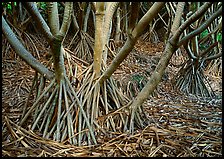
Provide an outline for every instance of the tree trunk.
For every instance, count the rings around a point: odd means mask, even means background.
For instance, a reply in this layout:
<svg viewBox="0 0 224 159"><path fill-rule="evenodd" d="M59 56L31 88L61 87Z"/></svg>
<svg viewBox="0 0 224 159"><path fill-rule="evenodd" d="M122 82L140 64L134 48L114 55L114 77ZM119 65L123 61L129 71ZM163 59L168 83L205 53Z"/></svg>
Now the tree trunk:
<svg viewBox="0 0 224 159"><path fill-rule="evenodd" d="M68 31L70 24L71 20L70 22L71 18L71 14L73 10L73 3L71 2L65 2L65 7L63 19L61 27L59 33L64 38L67 31Z"/></svg>
<svg viewBox="0 0 224 159"><path fill-rule="evenodd" d="M137 40L137 38L135 38L128 36L124 46L122 47L120 51L116 56L110 65L103 74L100 81L101 82L105 81L105 80L110 78L110 77L113 73L118 67L121 63L128 55L134 47L135 44Z"/></svg>
<svg viewBox="0 0 224 159"><path fill-rule="evenodd" d="M115 42L118 42L120 39L121 29L120 25L121 27L121 22L120 18L121 20L120 15L120 7L118 7L116 14L116 29L115 38Z"/></svg>
<svg viewBox="0 0 224 159"><path fill-rule="evenodd" d="M95 37L94 54L94 70L96 77L99 77L100 75L101 68L102 54L103 50L102 41L102 32L103 28L102 28L104 12L104 3L102 2L98 2L96 5L96 22L95 33Z"/></svg>
<svg viewBox="0 0 224 159"><path fill-rule="evenodd" d="M130 132L133 132L134 128L134 124L135 112L139 106L141 106L143 103L147 98L154 90L157 86L161 80L162 77L172 55L177 49L180 45L179 46L179 38L180 36L187 27L188 26L199 18L201 14L205 11L205 8L210 6L212 4L207 3L202 7L198 9L198 12L196 12L192 15L190 19L186 21L179 27L183 10L184 8L184 2L179 2L177 6L177 10L175 16L173 26L172 24L170 39L166 45L166 47L156 68L151 77L145 86L142 90L137 96L133 102L130 106L132 110L130 122ZM221 12L216 11L219 12L214 14L215 15L216 15ZM181 41L183 41L183 39L187 39L185 36ZM203 26L199 27L200 28Z"/></svg>
<svg viewBox="0 0 224 159"><path fill-rule="evenodd" d="M65 77L66 73L64 63L63 50L64 50L61 44L62 42L62 37L58 36L56 37L55 37L51 45L52 54L53 58L54 67L55 71L55 77L58 84L59 84L61 80Z"/></svg>
<svg viewBox="0 0 224 159"><path fill-rule="evenodd" d="M157 86L160 82L167 66L169 64L169 60L170 60L174 52L176 51L177 47L176 47L169 42L168 42L159 62L155 70L151 76L151 77L145 86L137 96L134 100L130 107L131 107L131 111L130 128L130 132L133 132L134 128L134 122L135 112L139 106L141 106L143 103L148 97L156 88ZM185 3L183 2L179 2L177 6L176 16L175 16L173 25L171 29L173 33L174 32L176 31L180 24L180 22Z"/></svg>
<svg viewBox="0 0 224 159"><path fill-rule="evenodd" d="M64 64L64 60L63 53L64 55L64 50L62 46L62 41L65 36L65 34L67 31L69 27L72 9L72 3L68 2L66 2L65 5L64 15L62 25L59 32L59 28L58 15L56 15L57 11L54 10L58 10L57 7L57 5L53 3L49 3L49 7L51 10L49 13L49 21L51 21L50 29L55 32L53 34L54 36L53 41L50 43L51 47L54 64L55 73L56 81L59 83L65 77L66 73Z"/></svg>
<svg viewBox="0 0 224 159"><path fill-rule="evenodd" d="M88 7L86 9L86 13L84 19L84 21L83 24L84 22L83 27L83 31L86 32L87 32L88 21L91 9L91 4L89 1Z"/></svg>
<svg viewBox="0 0 224 159"><path fill-rule="evenodd" d="M130 107L131 107L132 110L130 128L130 132L134 131L133 130L133 123L135 112L137 108L138 107L142 105L143 103L148 97L156 88L157 86L160 82L167 66L169 63L169 61L173 54L176 50L177 49L168 42L166 45L166 47L162 56L155 70L151 76L149 80L146 84L145 86L137 96L134 100Z"/></svg>
<svg viewBox="0 0 224 159"><path fill-rule="evenodd" d="M53 40L53 36L51 32L49 27L41 15L36 5L32 2L22 2L24 6L31 15L33 19L38 23L36 24L40 27L39 28L49 43Z"/></svg>
<svg viewBox="0 0 224 159"><path fill-rule="evenodd" d="M112 26L112 20L114 13L116 10L119 3L117 2L113 2L109 3L106 3L109 5L106 7L106 11L104 21L103 37L103 60L106 65L106 63L108 51L107 47L105 46L108 45L109 39L111 34Z"/></svg>

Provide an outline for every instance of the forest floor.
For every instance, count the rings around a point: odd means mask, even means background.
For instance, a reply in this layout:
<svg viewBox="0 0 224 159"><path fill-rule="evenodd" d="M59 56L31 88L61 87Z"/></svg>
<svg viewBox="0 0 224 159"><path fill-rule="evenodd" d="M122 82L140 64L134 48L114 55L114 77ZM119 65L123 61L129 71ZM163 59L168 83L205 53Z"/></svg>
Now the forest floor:
<svg viewBox="0 0 224 159"><path fill-rule="evenodd" d="M2 148L2 156L19 157L23 157L28 156L33 157L40 156L38 157L51 156L53 157L60 156L137 156L141 157L145 156L150 157L160 156L165 157L206 157L212 156L217 157L222 157L222 105L221 96L222 92L221 81L221 77L216 77L207 75L219 99L212 99L198 98L192 95L185 95L175 89L172 85L172 79L178 69L171 65L168 66L163 80L159 85L154 95L149 97L147 101L142 105L149 121L147 126L143 129L136 130L133 135L121 132L111 132L110 137L101 136L97 137L98 145L94 146L86 146L78 147L73 145L58 143L54 141L43 139L31 131L27 131L17 125L20 119L23 109L24 104L32 83L34 72L27 64L17 57L11 47L3 40L2 44L7 52L2 53ZM134 97L141 89L147 79L146 74L150 75L161 55L165 45L162 43L155 44L139 40L130 54L113 75L114 79L119 79L121 88L126 89L127 96ZM181 61L181 56L173 55L171 62L176 62ZM39 52L44 54L45 50L38 48Z"/></svg>

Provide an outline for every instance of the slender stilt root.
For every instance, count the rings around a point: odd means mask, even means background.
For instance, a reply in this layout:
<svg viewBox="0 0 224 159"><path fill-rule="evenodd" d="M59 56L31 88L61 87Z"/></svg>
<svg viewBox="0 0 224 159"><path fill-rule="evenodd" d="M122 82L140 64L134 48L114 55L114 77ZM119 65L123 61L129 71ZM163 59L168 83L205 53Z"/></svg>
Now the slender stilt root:
<svg viewBox="0 0 224 159"><path fill-rule="evenodd" d="M94 143L92 144L97 144L93 129L89 122L86 114L78 98L67 77L66 77L59 82L61 83L56 83L55 79L52 80L48 86L44 88L43 85L42 80L40 80L40 84L38 86L38 91L36 99L34 103L31 107L25 114L21 120L20 125L23 125L32 112L35 110L33 121L33 126L32 124L31 130L39 129L42 134L44 138L49 138L61 142L67 141L71 144L76 145L78 140L77 138L81 131L88 131L89 135L89 139ZM87 130L83 130L81 126L82 123L85 123ZM78 144L81 144L80 140ZM82 121L79 120L82 119Z"/></svg>
<svg viewBox="0 0 224 159"><path fill-rule="evenodd" d="M142 117L139 113L143 113L141 108L136 109L134 113L129 107L131 102L118 88L113 78L111 77L100 85L99 83L99 79L94 79L95 75L92 71L92 64L86 72L82 82L84 84L80 88L77 93L82 105L85 110L88 117L90 123L96 130L98 129L106 135L105 131L118 131L122 132L129 131L129 125L131 117L131 112L133 112L136 116L132 121L138 126L143 126ZM85 137L81 134L79 134L81 139ZM84 124L83 122L83 126L85 126ZM87 133L87 137L89 136Z"/></svg>
<svg viewBox="0 0 224 159"><path fill-rule="evenodd" d="M32 131L38 129L42 134L44 138L52 139L59 142L68 142L75 145L87 145L97 144L96 138L95 136L101 133L107 135L106 131L128 131L130 126L132 127L132 133L134 130L134 125L141 126L143 125L141 113L143 112L142 109L138 108L134 111L129 108L131 103L129 99L123 95L116 85L116 84L112 77L100 85L99 79L94 79L95 75L92 71L93 67L92 65L85 71L83 71L82 84L80 88L75 92L75 90L67 77L64 77L58 84L54 78L47 87L45 86L46 82L43 77L35 78L37 80L35 83L37 88L37 96L34 103L24 115L20 123L21 126L26 122L28 117L34 112L33 121L31 128ZM131 112L135 116L131 118Z"/></svg>
<svg viewBox="0 0 224 159"><path fill-rule="evenodd" d="M77 57L89 62L92 62L93 56L93 52L94 40L88 33L84 32L81 30L79 30L74 36L69 45L68 48L69 49L73 51Z"/></svg>
<svg viewBox="0 0 224 159"><path fill-rule="evenodd" d="M176 84L177 88L187 94L193 94L197 96L206 97L214 97L215 95L209 83L205 77L203 71L204 70L200 67L196 67L189 61L181 68L176 77Z"/></svg>

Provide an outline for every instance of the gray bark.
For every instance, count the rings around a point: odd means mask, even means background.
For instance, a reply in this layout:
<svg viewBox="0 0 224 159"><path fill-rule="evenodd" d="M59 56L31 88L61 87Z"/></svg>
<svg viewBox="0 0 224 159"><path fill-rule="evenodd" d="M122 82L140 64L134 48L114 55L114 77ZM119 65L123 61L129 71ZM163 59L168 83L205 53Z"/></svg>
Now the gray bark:
<svg viewBox="0 0 224 159"><path fill-rule="evenodd" d="M49 43L53 40L53 36L50 30L50 29L45 21L41 15L36 5L32 2L25 2L25 3L23 2L24 7L26 8L31 15L33 19L38 23L36 24L40 27L39 28L44 35L47 40Z"/></svg>
<svg viewBox="0 0 224 159"><path fill-rule="evenodd" d="M42 64L36 60L37 59L33 57L31 53L27 51L20 41L18 40L16 36L11 29L5 20L3 16L2 17L2 29L4 34L18 55L29 65L34 69L40 73L41 74L45 76L46 78L50 80L51 79L54 77L54 73L49 70Z"/></svg>

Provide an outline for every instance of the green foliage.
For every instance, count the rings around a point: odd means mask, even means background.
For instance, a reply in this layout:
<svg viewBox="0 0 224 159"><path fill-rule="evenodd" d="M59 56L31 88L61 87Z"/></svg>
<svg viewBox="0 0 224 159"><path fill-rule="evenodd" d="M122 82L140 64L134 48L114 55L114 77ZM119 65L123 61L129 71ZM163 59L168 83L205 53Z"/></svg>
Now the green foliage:
<svg viewBox="0 0 224 159"><path fill-rule="evenodd" d="M222 33L219 32L216 37L216 40L221 43L222 41Z"/></svg>
<svg viewBox="0 0 224 159"><path fill-rule="evenodd" d="M132 82L137 84L137 87L141 90L144 86L147 81L147 80L146 76L139 74L135 74L133 75L132 76L131 82L132 80Z"/></svg>
<svg viewBox="0 0 224 159"><path fill-rule="evenodd" d="M221 43L222 41L222 33L220 32L216 34L216 41L217 41ZM200 39L201 39L205 37L209 34L208 29L204 30L200 35ZM205 44L201 44L199 45L200 49L206 49L207 47L207 45Z"/></svg>
<svg viewBox="0 0 224 159"><path fill-rule="evenodd" d="M200 35L200 38L204 38L205 37L209 34L208 29L204 30ZM217 35L216 33L216 40L219 42L223 41L222 40L222 34L220 31Z"/></svg>
<svg viewBox="0 0 224 159"><path fill-rule="evenodd" d="M46 2L37 2L37 5L38 9L44 10L45 11L47 7L47 6Z"/></svg>
<svg viewBox="0 0 224 159"><path fill-rule="evenodd" d="M204 30L200 35L201 39L202 38L206 37L209 33L208 34L208 29Z"/></svg>
<svg viewBox="0 0 224 159"><path fill-rule="evenodd" d="M6 8L6 12L10 14L12 14L12 3L14 2L2 2L2 7L5 8ZM15 7L17 4L15 1L14 3Z"/></svg>
<svg viewBox="0 0 224 159"><path fill-rule="evenodd" d="M134 82L140 83L145 77L145 76L137 74L132 76L132 81L136 81Z"/></svg>

